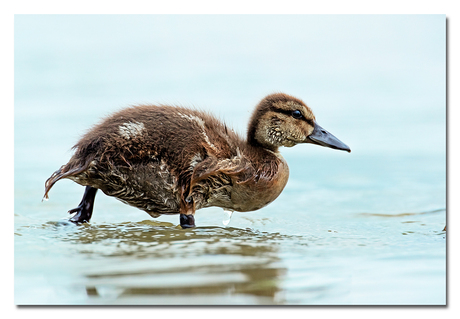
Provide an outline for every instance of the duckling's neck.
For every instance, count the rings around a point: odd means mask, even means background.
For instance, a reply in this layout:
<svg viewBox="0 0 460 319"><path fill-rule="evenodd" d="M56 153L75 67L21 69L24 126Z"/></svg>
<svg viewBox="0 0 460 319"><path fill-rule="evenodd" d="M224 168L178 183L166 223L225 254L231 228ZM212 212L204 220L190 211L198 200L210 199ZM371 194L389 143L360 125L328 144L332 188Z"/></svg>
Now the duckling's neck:
<svg viewBox="0 0 460 319"><path fill-rule="evenodd" d="M268 143L262 143L257 140L255 136L255 130L254 132L250 132L249 130L248 134L247 141L249 145L255 148L264 149L274 153L278 153L278 146Z"/></svg>
<svg viewBox="0 0 460 319"><path fill-rule="evenodd" d="M268 150L277 154L279 145L275 145L273 142L273 139L271 139L267 136L268 132L268 127L262 123L260 123L260 116L253 116L248 126L247 137L247 141L250 146L257 148L262 148Z"/></svg>

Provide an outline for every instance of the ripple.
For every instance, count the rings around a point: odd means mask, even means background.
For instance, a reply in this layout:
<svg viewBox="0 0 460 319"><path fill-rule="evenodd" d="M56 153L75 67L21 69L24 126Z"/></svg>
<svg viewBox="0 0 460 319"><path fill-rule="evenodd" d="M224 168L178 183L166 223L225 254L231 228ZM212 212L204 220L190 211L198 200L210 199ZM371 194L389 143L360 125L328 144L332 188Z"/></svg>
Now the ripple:
<svg viewBox="0 0 460 319"><path fill-rule="evenodd" d="M395 213L359 213L355 214L358 216L371 217L401 217L412 216L421 215L434 214L442 212L446 212L446 208L442 208L440 209L432 210L421 212L415 212Z"/></svg>
<svg viewBox="0 0 460 319"><path fill-rule="evenodd" d="M86 224L76 225L67 221L47 222L34 228L45 230L52 230L52 237L74 245L84 254L93 254L107 256L133 256L144 258L155 256L161 257L170 256L184 256L208 254L228 254L246 256L267 256L267 254L276 254L281 242L291 241L301 245L308 245L305 237L258 231L248 228L243 229L231 227L198 227L185 230L171 223L148 220L138 222L131 222L100 224Z"/></svg>

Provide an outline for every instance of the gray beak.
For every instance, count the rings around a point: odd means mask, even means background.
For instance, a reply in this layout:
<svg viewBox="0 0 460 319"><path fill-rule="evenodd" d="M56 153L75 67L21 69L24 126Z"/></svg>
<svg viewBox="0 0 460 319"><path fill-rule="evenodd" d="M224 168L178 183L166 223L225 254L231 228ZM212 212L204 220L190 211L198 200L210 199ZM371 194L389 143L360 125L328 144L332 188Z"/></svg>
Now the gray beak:
<svg viewBox="0 0 460 319"><path fill-rule="evenodd" d="M314 129L312 133L308 136L305 142L307 143L311 143L327 147L334 149L348 151L346 152L351 152L351 149L337 138L317 124L315 123Z"/></svg>

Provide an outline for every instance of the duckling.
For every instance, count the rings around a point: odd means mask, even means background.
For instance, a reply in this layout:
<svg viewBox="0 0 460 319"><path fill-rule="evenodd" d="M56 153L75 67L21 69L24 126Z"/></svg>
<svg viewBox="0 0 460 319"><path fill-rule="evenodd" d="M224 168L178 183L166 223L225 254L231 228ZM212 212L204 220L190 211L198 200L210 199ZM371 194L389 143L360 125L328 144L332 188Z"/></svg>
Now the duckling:
<svg viewBox="0 0 460 319"><path fill-rule="evenodd" d="M215 206L232 211L246 212L260 209L275 200L283 190L288 180L289 170L287 163L277 149L282 146L291 147L304 142L350 152L349 147L317 124L313 112L302 100L283 93L276 93L264 97L256 107L250 119L246 140L208 113L188 108L163 105L142 105L129 107L113 114L87 132L73 148L75 152L67 164L63 165L46 180L44 199L48 198L49 191L58 180L66 178L86 187L80 204L68 212L73 215L69 220L75 223L89 222L92 216L94 201L98 188L107 195L112 196L127 204L146 211L153 219L163 214L180 214L180 224L182 228L195 227L195 211L207 207Z"/></svg>

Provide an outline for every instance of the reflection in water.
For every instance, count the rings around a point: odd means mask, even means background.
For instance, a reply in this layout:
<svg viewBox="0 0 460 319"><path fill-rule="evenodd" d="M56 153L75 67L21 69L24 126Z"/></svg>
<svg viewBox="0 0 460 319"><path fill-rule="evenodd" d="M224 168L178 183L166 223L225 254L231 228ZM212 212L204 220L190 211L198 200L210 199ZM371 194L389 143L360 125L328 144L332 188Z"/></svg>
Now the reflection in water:
<svg viewBox="0 0 460 319"><path fill-rule="evenodd" d="M183 302L174 299L174 303L210 304L208 297L218 295L221 304L239 303L238 296L244 296L244 301L256 304L271 304L283 302L279 286L280 281L286 272L278 256L279 242L290 237L274 233L259 232L248 229L209 227L202 227L186 230L169 223L148 220L134 223L106 224L73 226L65 222L44 224L44 227L54 226L61 240L78 244L80 253L96 259L104 257L106 263L85 271L86 283L86 291L89 297L99 299L101 303L113 298L133 300L145 303L168 303L167 297L184 296ZM113 263L107 264L108 259L113 259Z"/></svg>

